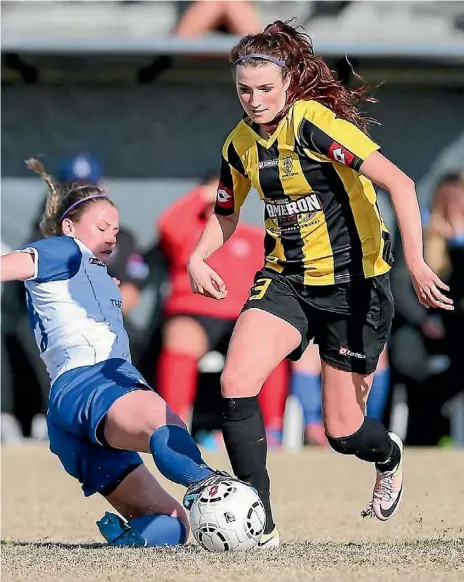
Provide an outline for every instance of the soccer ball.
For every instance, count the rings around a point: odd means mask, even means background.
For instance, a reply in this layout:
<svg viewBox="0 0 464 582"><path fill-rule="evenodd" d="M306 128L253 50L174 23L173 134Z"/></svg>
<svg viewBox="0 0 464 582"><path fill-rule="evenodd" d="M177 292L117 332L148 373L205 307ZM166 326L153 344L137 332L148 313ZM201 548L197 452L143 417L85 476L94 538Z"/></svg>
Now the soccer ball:
<svg viewBox="0 0 464 582"><path fill-rule="evenodd" d="M193 504L190 513L190 521L192 533L199 544L208 551L245 551L251 549L257 545L263 533L266 519L263 505L255 490L246 484L232 480L206 487L197 498Z"/></svg>

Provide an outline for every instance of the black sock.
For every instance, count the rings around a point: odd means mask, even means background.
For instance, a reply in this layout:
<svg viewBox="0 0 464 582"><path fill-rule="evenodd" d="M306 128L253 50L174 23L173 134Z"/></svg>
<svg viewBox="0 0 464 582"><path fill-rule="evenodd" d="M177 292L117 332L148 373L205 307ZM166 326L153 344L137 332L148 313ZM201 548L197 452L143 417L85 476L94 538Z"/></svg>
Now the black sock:
<svg viewBox="0 0 464 582"><path fill-rule="evenodd" d="M223 398L223 434L225 444L234 474L240 479L248 483L257 490L265 508L266 516L266 522L265 533L270 533L274 528L274 524L270 502L270 482L268 473L266 468L267 444L265 429L263 420L257 397L246 397L242 398Z"/></svg>
<svg viewBox="0 0 464 582"><path fill-rule="evenodd" d="M363 423L359 429L354 433L345 437L332 437L328 436L329 443L334 450L342 454L349 454L354 455L360 459L369 462L375 463L377 468L382 472L394 469L400 460L401 455L398 445L393 441L382 423L366 416Z"/></svg>
<svg viewBox="0 0 464 582"><path fill-rule="evenodd" d="M400 461L401 457L401 452L399 447L396 442L392 441L392 447L391 452L388 459L383 462L377 462L376 467L379 471L384 472L390 471L394 470Z"/></svg>

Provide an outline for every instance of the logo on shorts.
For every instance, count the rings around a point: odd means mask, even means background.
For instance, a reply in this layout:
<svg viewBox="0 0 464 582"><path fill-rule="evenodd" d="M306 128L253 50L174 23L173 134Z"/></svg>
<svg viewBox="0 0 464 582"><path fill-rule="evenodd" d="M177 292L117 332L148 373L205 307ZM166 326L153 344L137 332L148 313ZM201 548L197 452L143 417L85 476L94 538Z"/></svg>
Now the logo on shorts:
<svg viewBox="0 0 464 582"><path fill-rule="evenodd" d="M349 349L350 348L344 347L340 347L339 352L339 354L344 356L353 357L360 359L366 359L366 355L358 352L354 352Z"/></svg>

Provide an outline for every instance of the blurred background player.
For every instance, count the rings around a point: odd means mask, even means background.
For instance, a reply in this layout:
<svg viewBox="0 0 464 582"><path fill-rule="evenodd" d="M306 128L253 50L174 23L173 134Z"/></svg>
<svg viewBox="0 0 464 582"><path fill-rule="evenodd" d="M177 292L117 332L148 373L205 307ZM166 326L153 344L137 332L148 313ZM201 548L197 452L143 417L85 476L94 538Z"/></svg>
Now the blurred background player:
<svg viewBox="0 0 464 582"><path fill-rule="evenodd" d="M176 37L190 39L200 37L212 31L217 31L240 35L257 32L260 30L261 26L252 2L248 0L225 1L221 0L208 1L200 0L177 2L180 14L178 22L173 33ZM170 57L163 55L155 58L149 66L141 69L138 73L138 82L143 83L148 83L152 81L161 73L172 66L173 61Z"/></svg>
<svg viewBox="0 0 464 582"><path fill-rule="evenodd" d="M444 378L441 399L442 404L446 398L462 391L462 383L452 381L456 378L462 378L464 374L464 359L462 353L462 335L464 327L464 174L449 173L439 180L432 204L429 222L426 229L425 240L425 256L430 265L448 284L450 288L450 297L454 300L455 309L452 313L442 312L441 317L444 330L444 347L443 352L448 355L450 362L449 367Z"/></svg>
<svg viewBox="0 0 464 582"><path fill-rule="evenodd" d="M263 266L263 229L245 224L239 225L233 238L213 255L207 262L215 269L226 269L231 279L227 296L219 302L207 297L192 293L187 268L189 258L213 209L218 185L218 175L211 173L204 177L200 184L168 208L158 219L159 246L168 261L170 290L163 307L165 319L162 329L162 347L158 362L156 384L157 390L175 412L188 424L194 402L199 378L198 363L208 353L229 341L237 318L246 300L255 274ZM260 402L263 412L269 440L272 445L279 444L284 403L288 388L288 372L286 363L282 363L271 375L264 386ZM216 390L219 396L219 384Z"/></svg>

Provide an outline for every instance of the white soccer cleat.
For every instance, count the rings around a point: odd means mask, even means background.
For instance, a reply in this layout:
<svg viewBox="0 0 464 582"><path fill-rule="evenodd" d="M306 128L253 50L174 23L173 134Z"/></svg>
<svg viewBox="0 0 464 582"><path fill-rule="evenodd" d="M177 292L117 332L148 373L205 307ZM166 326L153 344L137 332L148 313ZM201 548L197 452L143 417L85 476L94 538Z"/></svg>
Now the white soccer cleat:
<svg viewBox="0 0 464 582"><path fill-rule="evenodd" d="M271 549L279 547L280 543L280 535L276 525L272 531L272 532L262 535L256 547L256 548L261 550L264 549Z"/></svg>
<svg viewBox="0 0 464 582"><path fill-rule="evenodd" d="M394 516L398 509L402 498L403 490L403 472L402 468L403 456L403 443L399 436L394 433L390 432L390 437L398 446L400 450L400 460L397 466L393 470L381 472L377 468L377 476L371 504L362 513L363 517L375 515L380 521L385 521Z"/></svg>

